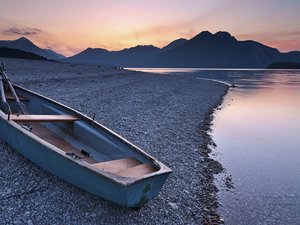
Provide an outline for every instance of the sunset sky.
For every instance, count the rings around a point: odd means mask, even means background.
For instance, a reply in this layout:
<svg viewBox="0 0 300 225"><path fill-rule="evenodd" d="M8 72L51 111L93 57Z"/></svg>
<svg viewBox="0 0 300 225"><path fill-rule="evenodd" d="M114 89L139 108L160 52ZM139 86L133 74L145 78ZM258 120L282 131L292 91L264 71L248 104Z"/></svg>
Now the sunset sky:
<svg viewBox="0 0 300 225"><path fill-rule="evenodd" d="M118 50L128 47L145 44L151 44L161 47L176 39L183 37L189 39L205 29L213 33L220 30L227 31L240 40L252 39L277 48L283 52L294 50L300 50L300 0L254 0L250 1L242 0L133 0L8 0L0 0L0 40L12 40L24 36L31 40L40 47L52 49L60 53L70 56L89 47L97 47L112 50Z"/></svg>

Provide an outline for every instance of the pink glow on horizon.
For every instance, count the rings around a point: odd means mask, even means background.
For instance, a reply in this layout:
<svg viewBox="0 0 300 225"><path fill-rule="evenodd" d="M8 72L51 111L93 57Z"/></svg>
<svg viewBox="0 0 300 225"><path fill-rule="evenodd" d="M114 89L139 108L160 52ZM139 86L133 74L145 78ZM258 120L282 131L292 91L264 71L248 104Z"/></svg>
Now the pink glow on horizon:
<svg viewBox="0 0 300 225"><path fill-rule="evenodd" d="M251 1L217 0L212 1L200 0L189 0L185 1L177 0L154 0L150 1L142 0L117 0L113 1L105 0L47 0L43 1L35 0L15 0L2 3L0 18L0 40L12 40L25 36L42 48L49 48L69 56L77 53L89 47L98 48L105 48L109 50L118 50L138 45L147 45L152 44L158 47L162 47L174 40L180 38L189 39L206 29L213 33L220 30L227 31L240 40L251 39L276 48L284 52L294 50L300 50L300 34L299 30L300 24L300 3L293 0L282 1L278 0Z"/></svg>

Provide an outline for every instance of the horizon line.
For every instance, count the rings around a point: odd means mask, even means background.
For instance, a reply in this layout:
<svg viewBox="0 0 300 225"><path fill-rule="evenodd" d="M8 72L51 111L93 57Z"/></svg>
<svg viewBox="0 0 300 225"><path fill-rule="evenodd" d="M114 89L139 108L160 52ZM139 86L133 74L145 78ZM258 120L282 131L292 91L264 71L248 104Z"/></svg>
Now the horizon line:
<svg viewBox="0 0 300 225"><path fill-rule="evenodd" d="M110 52L116 52L141 46L152 46L156 48L162 49L167 46L173 42L178 40L183 39L188 41L201 34L202 33L209 33L213 35L213 36L219 33L228 33L231 37L236 38L237 41L253 41L264 45L271 48L276 49L281 53L298 52L300 52L300 50L296 49L288 51L284 51L280 50L280 48L272 46L271 46L266 43L261 42L254 39L248 39L240 40L242 39L237 39L235 35L233 35L229 32L224 30L220 30L214 33L209 31L210 30L203 30L190 38L186 38L180 37L168 42L168 43L160 47L153 44L138 44L133 46L125 47L117 49L101 47L91 47L91 46L83 48L82 50L78 50L75 54L74 52L73 55L67 56L59 51L55 50L50 46L49 46L45 48L41 47L26 35L21 35L19 38L13 39L0 40L1 41L16 41L23 38L29 41L38 47L42 49L52 50L53 51L67 58L70 57L74 56L81 53L82 52L89 49L99 49L106 50Z"/></svg>

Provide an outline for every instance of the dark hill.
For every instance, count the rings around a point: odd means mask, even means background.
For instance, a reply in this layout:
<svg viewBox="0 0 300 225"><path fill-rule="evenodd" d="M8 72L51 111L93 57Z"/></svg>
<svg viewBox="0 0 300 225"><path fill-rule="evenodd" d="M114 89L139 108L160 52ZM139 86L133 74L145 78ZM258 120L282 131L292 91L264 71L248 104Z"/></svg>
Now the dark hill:
<svg viewBox="0 0 300 225"><path fill-rule="evenodd" d="M168 50L174 49L184 44L189 40L182 38L180 39L178 39L170 43L166 46L161 49L161 52L166 51L170 51Z"/></svg>
<svg viewBox="0 0 300 225"><path fill-rule="evenodd" d="M44 49L40 48L33 43L31 41L24 37L23 37L16 40L10 41L0 41L0 47L5 47L17 49L32 53L45 57L49 59L60 59L64 58L64 56L53 51L49 49Z"/></svg>
<svg viewBox="0 0 300 225"><path fill-rule="evenodd" d="M80 53L69 58L64 59L63 61L70 62L80 63L95 64L106 64L124 66L146 65L150 59L152 61L153 56L158 53L160 49L151 45L147 45L143 46L138 46L126 49L119 51L109 51L104 49L98 48L92 49L94 48L89 48Z"/></svg>
<svg viewBox="0 0 300 225"><path fill-rule="evenodd" d="M24 51L18 49L14 49L5 47L0 47L0 57L9 58L18 58L23 59L40 60L47 60L47 58L37 55L36 54Z"/></svg>

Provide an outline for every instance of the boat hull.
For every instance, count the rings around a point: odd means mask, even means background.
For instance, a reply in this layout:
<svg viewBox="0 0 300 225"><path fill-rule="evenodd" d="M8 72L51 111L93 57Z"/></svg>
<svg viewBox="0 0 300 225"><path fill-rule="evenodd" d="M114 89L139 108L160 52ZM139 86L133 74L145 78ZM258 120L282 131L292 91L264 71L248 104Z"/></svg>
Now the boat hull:
<svg viewBox="0 0 300 225"><path fill-rule="evenodd" d="M139 178L121 177L116 176L107 172L99 172L90 166L83 163L74 158L66 156L66 154L56 147L44 141L36 136L13 121L7 119L7 115L0 111L0 138L3 140L27 158L42 168L53 174L78 187L93 194L122 206L127 207L139 207L149 200L157 196L164 183L171 172L170 169L161 164L161 170L152 175Z"/></svg>
<svg viewBox="0 0 300 225"><path fill-rule="evenodd" d="M125 185L113 181L102 175L83 166L79 165L76 161L72 160L53 150L52 146L35 139L30 132L16 126L14 126L13 122L0 118L0 128L1 126L0 138L2 139L24 156L39 166L51 173L84 190L103 198L126 207L138 207L140 206L157 195L169 174L165 174L141 180L129 185Z"/></svg>

